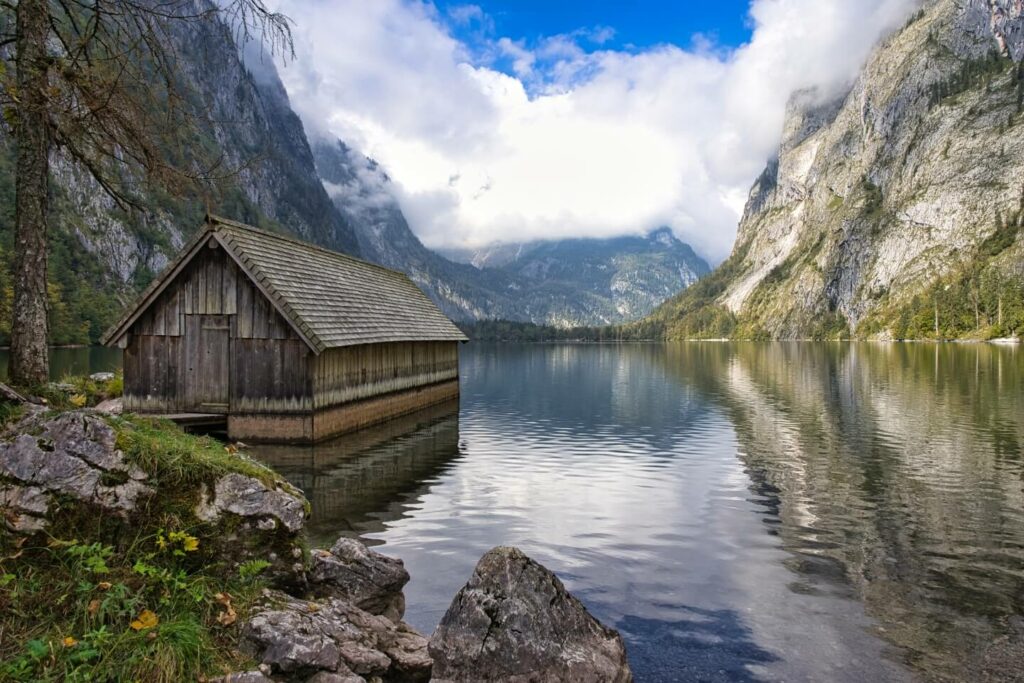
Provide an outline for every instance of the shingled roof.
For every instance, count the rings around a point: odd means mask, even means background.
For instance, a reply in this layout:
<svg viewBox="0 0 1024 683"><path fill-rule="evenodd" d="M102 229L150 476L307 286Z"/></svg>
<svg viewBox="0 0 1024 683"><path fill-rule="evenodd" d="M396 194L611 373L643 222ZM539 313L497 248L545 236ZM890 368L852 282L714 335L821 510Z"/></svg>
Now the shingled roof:
<svg viewBox="0 0 1024 683"><path fill-rule="evenodd" d="M219 243L316 353L332 348L375 343L411 341L467 341L466 337L405 274L287 237L214 216L208 216L205 227L141 296L138 302L104 336L102 343L115 343L211 237Z"/></svg>

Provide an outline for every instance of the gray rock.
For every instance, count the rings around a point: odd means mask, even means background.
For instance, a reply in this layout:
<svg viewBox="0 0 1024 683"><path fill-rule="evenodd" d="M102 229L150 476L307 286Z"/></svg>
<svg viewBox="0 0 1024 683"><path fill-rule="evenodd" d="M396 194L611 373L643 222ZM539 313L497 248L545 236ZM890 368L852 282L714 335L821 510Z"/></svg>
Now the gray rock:
<svg viewBox="0 0 1024 683"><path fill-rule="evenodd" d="M222 513L227 512L256 520L272 518L284 525L289 532L295 533L303 528L306 513L303 499L279 487L271 488L258 479L238 473L229 473L216 481L212 497L204 486L200 503L195 510L196 517L205 521L213 521L220 518Z"/></svg>
<svg viewBox="0 0 1024 683"><path fill-rule="evenodd" d="M469 581L456 596L429 643L429 651L434 660L434 680L457 682L499 681L503 683L608 682L625 683L632 680L623 642L617 632L601 625L567 589L554 574L513 547L497 547L483 556Z"/></svg>
<svg viewBox="0 0 1024 683"><path fill-rule="evenodd" d="M105 382L113 380L115 377L115 373L111 372L98 372L90 375L89 378L94 381L101 382Z"/></svg>
<svg viewBox="0 0 1024 683"><path fill-rule="evenodd" d="M119 415L123 413L123 399L119 397L102 401L93 408L95 412L104 414L115 415Z"/></svg>
<svg viewBox="0 0 1024 683"><path fill-rule="evenodd" d="M0 509L7 527L12 530L34 531L44 527L50 494L59 493L122 514L135 510L140 500L152 494L154 490L146 483L147 475L140 468L126 461L122 452L116 448L114 430L98 416L84 411L66 413L50 418L41 413L31 414L14 428L20 433L9 442L0 444L0 473L8 482L0 499Z"/></svg>
<svg viewBox="0 0 1024 683"><path fill-rule="evenodd" d="M273 674L283 674L293 680L323 672L333 673L343 677L337 680L350 680L353 675L414 682L430 680L431 664L425 639L404 623L396 623L382 616L370 614L340 599L312 603L298 600L279 592L269 592L274 604L256 609L242 630L242 649L270 667Z"/></svg>
<svg viewBox="0 0 1024 683"><path fill-rule="evenodd" d="M265 675L260 671L254 669L254 671L231 673L223 677L212 679L211 683L275 683L273 680Z"/></svg>
<svg viewBox="0 0 1024 683"><path fill-rule="evenodd" d="M32 533L42 530L46 525L45 515L48 509L50 497L43 489L30 486L0 485L0 511L2 511L4 524L9 530L24 533Z"/></svg>
<svg viewBox="0 0 1024 683"><path fill-rule="evenodd" d="M385 556L370 549L355 539L339 538L330 551L322 550L314 551L309 578L315 593L322 596L341 598L372 614L384 616L395 622L401 621L405 610L405 600L402 591L410 577L401 560Z"/></svg>
<svg viewBox="0 0 1024 683"><path fill-rule="evenodd" d="M349 671L347 673L333 672L319 672L308 679L305 683L366 683L366 679Z"/></svg>

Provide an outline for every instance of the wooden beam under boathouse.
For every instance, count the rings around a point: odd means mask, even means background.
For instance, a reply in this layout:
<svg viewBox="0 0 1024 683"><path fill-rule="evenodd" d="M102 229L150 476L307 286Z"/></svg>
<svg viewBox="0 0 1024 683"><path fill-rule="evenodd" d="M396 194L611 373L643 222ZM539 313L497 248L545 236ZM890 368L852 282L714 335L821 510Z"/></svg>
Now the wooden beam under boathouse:
<svg viewBox="0 0 1024 683"><path fill-rule="evenodd" d="M124 410L141 414L205 416L206 420L226 421L229 438L250 441L315 442L458 397L458 346L468 339L406 275L293 239L209 215L203 228L101 340L124 351Z"/></svg>

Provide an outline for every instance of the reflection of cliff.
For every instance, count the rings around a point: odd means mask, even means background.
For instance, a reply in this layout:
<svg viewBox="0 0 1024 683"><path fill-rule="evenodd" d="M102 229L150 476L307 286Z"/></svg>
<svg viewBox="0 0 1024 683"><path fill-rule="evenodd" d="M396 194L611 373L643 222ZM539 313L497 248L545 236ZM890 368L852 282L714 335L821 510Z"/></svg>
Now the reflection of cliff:
<svg viewBox="0 0 1024 683"><path fill-rule="evenodd" d="M877 619L891 641L905 648L911 661L931 675L959 680L969 673L972 659L1006 629L1006 618L1024 611L1024 499L1021 462L1024 448L1024 353L981 345L967 347L773 344L736 346L728 362L710 370L704 366L680 379L701 384L715 374L714 392L731 416L758 502L766 505L771 530L794 556L790 567L801 576L795 590L820 590L838 570L861 595L869 614Z"/></svg>
<svg viewBox="0 0 1024 683"><path fill-rule="evenodd" d="M459 458L459 403L453 401L324 443L304 447L263 445L254 449L254 456L273 467L306 494L312 505L312 517L308 526L313 542L329 544L340 535L363 535L382 531L386 523L403 517L407 508L428 489L431 483Z"/></svg>

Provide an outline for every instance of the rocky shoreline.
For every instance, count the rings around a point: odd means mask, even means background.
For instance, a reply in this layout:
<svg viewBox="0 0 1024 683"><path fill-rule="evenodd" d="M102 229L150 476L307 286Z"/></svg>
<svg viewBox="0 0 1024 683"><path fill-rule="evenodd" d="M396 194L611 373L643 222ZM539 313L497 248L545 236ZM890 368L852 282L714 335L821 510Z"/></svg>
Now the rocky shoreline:
<svg viewBox="0 0 1024 683"><path fill-rule="evenodd" d="M310 507L299 492L239 453L237 471L205 473L192 491L166 490L161 470L128 454L135 423L87 409L53 414L38 406L26 405L26 414L7 428L0 443L0 514L8 548L42 547L46 537L67 524L71 514L102 520L102 537L115 539L158 516L166 524L169 499L176 503L174 516L194 543L177 554L202 549L202 564L188 557L196 571L236 572L257 561L263 570L264 586L243 615L236 614L231 595L216 593L218 627L233 632L239 658L256 663L251 669L211 678L207 681L343 683L407 681L495 682L598 681L624 683L632 680L621 636L595 620L554 574L515 548L499 547L486 553L429 640L403 621L405 606L403 588L411 578L400 560L381 555L353 539L341 538L329 549L304 549L303 525ZM160 639L159 627L153 626L149 641Z"/></svg>

